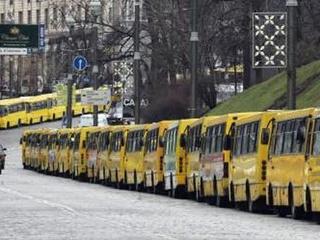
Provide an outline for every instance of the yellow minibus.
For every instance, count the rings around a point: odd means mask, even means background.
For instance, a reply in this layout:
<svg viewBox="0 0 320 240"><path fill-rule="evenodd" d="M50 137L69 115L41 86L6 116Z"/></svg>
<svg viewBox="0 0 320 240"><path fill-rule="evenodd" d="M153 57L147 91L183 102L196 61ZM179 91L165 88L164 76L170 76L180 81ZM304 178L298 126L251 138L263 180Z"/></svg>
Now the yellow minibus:
<svg viewBox="0 0 320 240"><path fill-rule="evenodd" d="M319 219L320 211L320 109L316 108L312 115L311 122L308 129L308 133L306 143L306 159L305 166L304 171L305 169L303 188L304 186L304 209L308 215L310 213Z"/></svg>
<svg viewBox="0 0 320 240"><path fill-rule="evenodd" d="M186 148L185 146L186 154L186 177L187 193L189 198L199 201L203 200L200 195L200 191L203 192L203 184L200 184L199 171L200 166L199 165L199 161L201 150L201 141L202 129L204 117L191 123L187 128L186 137L185 135L186 141Z"/></svg>
<svg viewBox="0 0 320 240"><path fill-rule="evenodd" d="M117 188L123 188L123 162L125 147L125 142L127 130L127 126L123 125L120 125L116 126L111 126L110 145L110 151L109 156L106 160L105 170L106 184Z"/></svg>
<svg viewBox="0 0 320 240"><path fill-rule="evenodd" d="M151 124L149 126L147 129L147 133L145 145L144 168L144 186L145 190L150 192L159 194L163 192L163 165L164 147L161 141L170 123L174 122L170 120L164 120L159 122Z"/></svg>
<svg viewBox="0 0 320 240"><path fill-rule="evenodd" d="M50 151L49 144L49 140L56 131L56 130L48 128L45 128L40 130L40 140L39 147L40 147L39 151L38 162L36 168L39 172L46 173L48 169L49 159L49 149Z"/></svg>
<svg viewBox="0 0 320 240"><path fill-rule="evenodd" d="M124 157L123 170L124 182L124 187L138 191L142 191L144 186L144 147L146 131L148 127L148 124L136 124L129 127L126 135Z"/></svg>
<svg viewBox="0 0 320 240"><path fill-rule="evenodd" d="M99 135L101 131L101 127L97 127L97 126L93 128L88 132L86 140L86 146L87 166L87 178L89 182L94 182L94 169L97 168L98 156L98 141Z"/></svg>
<svg viewBox="0 0 320 240"><path fill-rule="evenodd" d="M29 130L24 130L21 137L20 141L22 153L22 164L24 169L25 169L29 168L30 164L31 145L32 141L33 131L35 130L31 130L31 129Z"/></svg>
<svg viewBox="0 0 320 240"><path fill-rule="evenodd" d="M74 130L73 128L59 128L57 134L58 134L57 147L56 158L55 162L56 162L55 166L54 171L56 171L58 176L69 177L70 175L70 143L72 134Z"/></svg>
<svg viewBox="0 0 320 240"><path fill-rule="evenodd" d="M199 174L200 178L199 195L205 199L210 204L214 204L220 207L230 206L229 197L229 174L230 154L230 150L224 150L224 138L227 136L235 121L240 117L246 116L255 113L231 113L219 116L206 116L203 121L202 132L200 165Z"/></svg>
<svg viewBox="0 0 320 240"><path fill-rule="evenodd" d="M106 183L106 162L108 161L109 155L110 150L109 152L111 130L112 126L103 126L105 127L101 127L101 130L98 139L98 144L97 163L94 169L94 182L97 183L101 183L105 185Z"/></svg>
<svg viewBox="0 0 320 240"><path fill-rule="evenodd" d="M304 197L304 181L306 158L306 147L311 144L307 140L307 134L309 131L310 123L315 109L313 108L290 111L281 113L275 117L274 126L271 137L272 141L271 142L267 167L267 204L274 207L280 217L289 214L295 219L303 217Z"/></svg>
<svg viewBox="0 0 320 240"><path fill-rule="evenodd" d="M231 202L236 204L236 207L253 212L266 211L266 181L268 153L269 143L270 145L269 133L272 129L274 119L279 112L262 112L247 116L238 118L230 131L230 135L232 140L232 152L229 170L229 199Z"/></svg>
<svg viewBox="0 0 320 240"><path fill-rule="evenodd" d="M49 99L49 102L46 96L38 95L39 96L20 97L24 102L25 103L26 111L26 124L32 125L33 124L48 121L49 117L49 112L51 108L50 101Z"/></svg>
<svg viewBox="0 0 320 240"><path fill-rule="evenodd" d="M187 126L197 119L183 119L174 121L169 125L164 138L164 157L163 161L164 181L164 190L169 196L174 197L181 198L185 198L187 194L186 187L186 173L187 167L185 147L186 145L186 140L185 135L187 130Z"/></svg>
<svg viewBox="0 0 320 240"><path fill-rule="evenodd" d="M25 104L23 100L19 98L12 98L14 99L10 99L0 100L0 129L7 129L13 127L18 127L21 125L26 124L26 113Z"/></svg>
<svg viewBox="0 0 320 240"><path fill-rule="evenodd" d="M82 181L86 181L87 179L87 156L86 149L87 139L88 133L96 128L97 127L83 127L79 128L75 128L71 138L72 144L71 142L72 148L70 154L71 161L70 162L70 170L72 178L78 179L78 180Z"/></svg>

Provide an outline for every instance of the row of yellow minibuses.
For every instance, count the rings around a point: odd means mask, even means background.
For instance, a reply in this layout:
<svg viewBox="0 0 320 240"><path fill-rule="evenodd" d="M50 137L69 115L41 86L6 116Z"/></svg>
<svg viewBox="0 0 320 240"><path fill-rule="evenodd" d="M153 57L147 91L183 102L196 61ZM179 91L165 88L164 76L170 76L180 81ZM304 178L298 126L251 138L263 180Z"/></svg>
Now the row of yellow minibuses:
<svg viewBox="0 0 320 240"><path fill-rule="evenodd" d="M30 125L43 122L50 121L54 121L62 118L66 113L66 105L58 105L57 93L55 91L54 93L42 94L42 95L22 97L16 98L6 99L0 100L0 129L6 129L14 127L18 127L22 125ZM77 89L75 93L75 100L72 105L72 112L73 116L76 116L87 113L92 113L93 109L92 105L85 105L81 104L81 91L85 91L93 88L87 88L85 89ZM101 105L98 110L101 112L107 110L107 105Z"/></svg>
<svg viewBox="0 0 320 240"><path fill-rule="evenodd" d="M163 194L177 198L189 198L223 207L234 207L252 212L262 212L273 210L280 216L290 215L296 219L308 216L317 216L320 210L320 109L311 108L298 110L234 113L218 116L207 116L196 119L168 120L148 124L74 128L68 129L41 129L25 131L21 139L24 168L61 176L68 176L76 179L98 183L119 188Z"/></svg>

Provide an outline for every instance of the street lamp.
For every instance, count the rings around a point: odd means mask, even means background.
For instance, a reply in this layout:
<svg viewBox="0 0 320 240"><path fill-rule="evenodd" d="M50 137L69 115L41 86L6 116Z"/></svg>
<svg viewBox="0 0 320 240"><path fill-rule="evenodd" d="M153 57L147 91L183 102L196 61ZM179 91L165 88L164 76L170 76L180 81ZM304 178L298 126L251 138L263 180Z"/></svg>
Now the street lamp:
<svg viewBox="0 0 320 240"><path fill-rule="evenodd" d="M199 0L192 0L191 15L192 22L191 31L191 35L190 39L191 45L191 100L190 113L190 117L193 118L197 116L196 101L196 93L197 73L197 50L199 38L198 39L197 22L197 1Z"/></svg>
<svg viewBox="0 0 320 240"><path fill-rule="evenodd" d="M67 104L66 113L67 121L66 126L67 128L71 128L72 126L72 93L73 79L72 77L73 73L71 61L72 49L69 49L68 56L68 69L67 88ZM70 15L72 14L68 14L65 19L66 22L69 28L69 36L68 41L70 46L72 42L72 34L75 22L74 18Z"/></svg>
<svg viewBox="0 0 320 240"><path fill-rule="evenodd" d="M13 67L14 61L13 56L9 56L9 95L11 99L13 96L13 78ZM7 15L5 20L6 24L15 24L15 18L14 13L13 11L9 11L7 14Z"/></svg>
<svg viewBox="0 0 320 240"><path fill-rule="evenodd" d="M140 0L135 0L135 24L134 45L134 73L135 93L135 120L135 124L139 124L140 122L140 83L139 78L140 58L139 41L140 41L139 37L140 29Z"/></svg>
<svg viewBox="0 0 320 240"><path fill-rule="evenodd" d="M9 61L9 72L10 70L9 74L10 72L9 76L10 80L9 78L9 82L10 98L14 97L13 96L13 82L12 84L13 78L13 58L14 57L10 56Z"/></svg>
<svg viewBox="0 0 320 240"><path fill-rule="evenodd" d="M97 76L99 71L97 64L97 54L98 34L98 30L96 26L94 29L94 47L93 66L92 70L93 78L93 90L97 90L98 88ZM102 12L102 8L101 1L99 0L92 0L91 2L90 0L89 6L91 13L94 17L95 22L100 15L101 17ZM93 108L93 125L96 126L98 125L98 105L94 105Z"/></svg>
<svg viewBox="0 0 320 240"><path fill-rule="evenodd" d="M296 12L298 5L298 1L296 0L287 0L286 3L288 14L288 54L287 59L288 57L287 78L287 83L288 109L292 110L296 109L296 100L295 96L296 84L296 45L297 31L296 16Z"/></svg>

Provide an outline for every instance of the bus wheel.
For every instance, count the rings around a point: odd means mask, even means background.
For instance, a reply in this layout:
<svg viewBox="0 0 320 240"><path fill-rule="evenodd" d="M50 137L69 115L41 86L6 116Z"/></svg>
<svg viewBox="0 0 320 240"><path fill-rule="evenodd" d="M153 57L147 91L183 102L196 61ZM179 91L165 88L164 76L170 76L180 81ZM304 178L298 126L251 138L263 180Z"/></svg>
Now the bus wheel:
<svg viewBox="0 0 320 240"><path fill-rule="evenodd" d="M246 186L246 190L247 204L248 211L252 213L256 213L258 211L257 207L257 203L251 199L251 197L250 186L248 182L247 182Z"/></svg>
<svg viewBox="0 0 320 240"><path fill-rule="evenodd" d="M44 122L43 121L43 117L41 115L40 119L40 123Z"/></svg>
<svg viewBox="0 0 320 240"><path fill-rule="evenodd" d="M6 128L9 129L10 127L10 122L7 122L7 124Z"/></svg>
<svg viewBox="0 0 320 240"><path fill-rule="evenodd" d="M33 119L31 117L29 124L32 125L33 123Z"/></svg>
<svg viewBox="0 0 320 240"><path fill-rule="evenodd" d="M230 197L229 195L230 199L230 204L234 206L235 204L235 199L234 186L233 182L231 182L229 187Z"/></svg>
<svg viewBox="0 0 320 240"><path fill-rule="evenodd" d="M52 121L55 121L56 119L56 115L54 114L53 113Z"/></svg>
<svg viewBox="0 0 320 240"><path fill-rule="evenodd" d="M306 210L307 212L311 212L312 210L311 194L310 191L309 187L307 187L306 192L306 197L305 195L306 201Z"/></svg>
<svg viewBox="0 0 320 240"><path fill-rule="evenodd" d="M289 188L289 202L288 200L290 208L292 217L294 219L301 219L303 214L303 206L295 206L294 203L294 197L292 185L290 185Z"/></svg>
<svg viewBox="0 0 320 240"><path fill-rule="evenodd" d="M21 119L19 119L17 125L17 127L20 127L21 125Z"/></svg>
<svg viewBox="0 0 320 240"><path fill-rule="evenodd" d="M224 200L222 196L220 196L218 192L218 188L216 178L214 180L214 202L217 207L222 207L226 204L224 204Z"/></svg>

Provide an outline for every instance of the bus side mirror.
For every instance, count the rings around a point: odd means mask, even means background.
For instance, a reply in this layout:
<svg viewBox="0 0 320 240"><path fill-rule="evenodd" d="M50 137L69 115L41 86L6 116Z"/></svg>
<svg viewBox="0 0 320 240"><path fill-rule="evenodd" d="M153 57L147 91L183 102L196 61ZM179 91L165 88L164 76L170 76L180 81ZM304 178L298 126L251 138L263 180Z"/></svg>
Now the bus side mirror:
<svg viewBox="0 0 320 240"><path fill-rule="evenodd" d="M143 139L140 139L140 146L143 147L144 146L144 142Z"/></svg>
<svg viewBox="0 0 320 240"><path fill-rule="evenodd" d="M20 145L21 145L23 141L21 137L20 140Z"/></svg>
<svg viewBox="0 0 320 240"><path fill-rule="evenodd" d="M125 145L124 140L124 138L121 138L121 146L124 146Z"/></svg>
<svg viewBox="0 0 320 240"><path fill-rule="evenodd" d="M261 138L261 144L265 145L268 144L270 136L270 130L268 128L264 128L262 129Z"/></svg>
<svg viewBox="0 0 320 240"><path fill-rule="evenodd" d="M300 126L298 129L296 138L297 142L301 143L300 144L304 143L305 139L306 131L306 127L304 126Z"/></svg>
<svg viewBox="0 0 320 240"><path fill-rule="evenodd" d="M82 142L82 145L85 149L86 147L86 141L84 139Z"/></svg>
<svg viewBox="0 0 320 240"><path fill-rule="evenodd" d="M180 137L180 147L185 148L186 144L186 134L181 134Z"/></svg>
<svg viewBox="0 0 320 240"><path fill-rule="evenodd" d="M227 151L231 149L231 136L229 135L225 135L223 142L223 143L224 150L228 150Z"/></svg>

